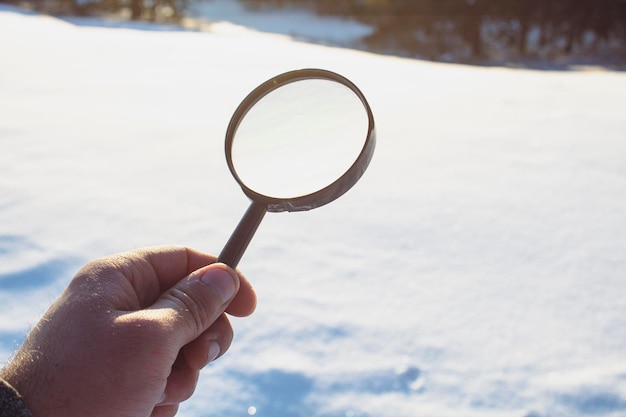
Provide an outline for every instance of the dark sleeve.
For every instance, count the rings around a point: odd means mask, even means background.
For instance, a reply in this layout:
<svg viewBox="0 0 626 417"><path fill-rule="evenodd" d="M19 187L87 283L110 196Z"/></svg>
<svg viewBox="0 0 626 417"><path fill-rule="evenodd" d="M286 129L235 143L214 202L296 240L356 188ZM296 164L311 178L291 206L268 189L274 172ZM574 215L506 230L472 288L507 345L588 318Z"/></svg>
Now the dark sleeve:
<svg viewBox="0 0 626 417"><path fill-rule="evenodd" d="M0 379L0 417L33 417L31 413L22 399L15 389L2 379Z"/></svg>

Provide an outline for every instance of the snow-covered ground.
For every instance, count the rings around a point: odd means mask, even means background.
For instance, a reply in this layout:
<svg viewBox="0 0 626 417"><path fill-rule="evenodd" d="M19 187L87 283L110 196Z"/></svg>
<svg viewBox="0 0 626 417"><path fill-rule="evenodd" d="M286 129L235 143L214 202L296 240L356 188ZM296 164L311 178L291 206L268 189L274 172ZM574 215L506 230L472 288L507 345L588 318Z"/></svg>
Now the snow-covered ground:
<svg viewBox="0 0 626 417"><path fill-rule="evenodd" d="M550 72L435 64L297 42L284 35L261 33L226 22L215 23L208 32L116 28L91 20L81 24L25 13L3 6L0 10L0 359L4 361L81 264L94 257L153 244L184 244L218 254L248 204L223 161L223 137L232 112L249 90L277 73L306 66L335 70L353 80L368 97L378 124L378 146L372 164L356 187L330 205L306 213L268 214L240 265L258 291L259 308L253 317L235 320L236 339L229 354L204 370L196 395L182 406L179 416L364 417L470 416L529 417L626 416L626 74L606 71Z"/></svg>

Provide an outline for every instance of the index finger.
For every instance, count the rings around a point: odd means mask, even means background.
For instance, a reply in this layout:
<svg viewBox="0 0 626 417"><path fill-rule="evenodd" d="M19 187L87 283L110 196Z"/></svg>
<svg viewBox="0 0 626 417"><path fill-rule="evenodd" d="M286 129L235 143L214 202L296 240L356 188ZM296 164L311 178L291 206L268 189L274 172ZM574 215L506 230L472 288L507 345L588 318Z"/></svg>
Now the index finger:
<svg viewBox="0 0 626 417"><path fill-rule="evenodd" d="M162 281L168 286L160 292L162 292L192 272L202 267L216 262L217 257L186 247L162 247L157 249L157 253L153 252L148 255L148 258L158 275L163 277ZM237 270L240 280L240 288L236 296L231 302L226 310L227 313L237 316L246 316L252 313L256 307L256 296L250 283L241 272ZM186 266L185 273L176 280L177 271L171 271L170 268L175 267L175 259L168 259L172 257L185 257L184 262L180 261L182 268L183 262Z"/></svg>
<svg viewBox="0 0 626 417"><path fill-rule="evenodd" d="M113 257L114 263L133 288L139 304L136 308L145 308L153 304L160 296L164 292L194 271L202 267L216 262L216 257L187 247L177 246L162 246L139 249L121 254ZM240 288L237 294L230 304L226 311L230 314L238 316L245 316L250 314L254 311L256 304L256 298L250 282L237 270L240 280Z"/></svg>

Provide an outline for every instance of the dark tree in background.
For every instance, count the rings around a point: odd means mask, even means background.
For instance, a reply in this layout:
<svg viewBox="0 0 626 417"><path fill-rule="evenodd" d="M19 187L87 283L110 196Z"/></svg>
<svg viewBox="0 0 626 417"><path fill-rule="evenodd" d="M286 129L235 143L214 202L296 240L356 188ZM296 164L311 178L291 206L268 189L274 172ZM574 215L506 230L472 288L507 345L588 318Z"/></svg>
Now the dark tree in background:
<svg viewBox="0 0 626 417"><path fill-rule="evenodd" d="M434 59L471 60L498 59L503 60L535 58L556 59L569 56L600 56L626 60L626 0L340 0L243 0L250 8L273 7L307 8L321 15L341 16L373 25L374 31L364 42L370 49L410 56L416 56Z"/></svg>
<svg viewBox="0 0 626 417"><path fill-rule="evenodd" d="M0 3L11 3L32 8L40 12L58 15L76 15L80 16L110 14L123 18L134 20L177 22L183 17L188 6L188 0L0 0Z"/></svg>

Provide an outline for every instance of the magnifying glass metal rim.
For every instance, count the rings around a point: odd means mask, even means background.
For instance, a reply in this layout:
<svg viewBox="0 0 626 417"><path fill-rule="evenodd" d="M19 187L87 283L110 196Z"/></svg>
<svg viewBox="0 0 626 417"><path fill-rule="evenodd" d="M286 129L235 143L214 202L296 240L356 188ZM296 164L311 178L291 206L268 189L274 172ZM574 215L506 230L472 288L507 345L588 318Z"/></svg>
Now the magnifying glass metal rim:
<svg viewBox="0 0 626 417"><path fill-rule="evenodd" d="M305 211L327 204L347 192L360 178L368 166L373 155L375 144L375 130L372 112L362 92L350 81L344 77L331 71L318 69L301 69L279 75L265 82L251 92L238 107L232 117L227 130L225 145L227 164L232 174L244 192L252 201L248 209L243 216L216 260L235 268L255 233L266 212L297 211ZM265 96L280 87L296 81L310 80L317 79L333 81L343 85L351 90L361 101L366 111L368 118L368 129L364 144L358 156L350 167L336 180L327 186L315 192L291 198L279 198L267 196L256 192L245 185L235 169L232 159L232 146L238 126L252 107Z"/></svg>
<svg viewBox="0 0 626 417"><path fill-rule="evenodd" d="M269 212L298 211L304 211L319 207L333 201L348 191L361 177L371 161L374 151L376 140L374 118L370 107L365 97L356 85L346 78L332 71L312 68L307 68L287 72L271 78L254 89L240 104L235 111L230 121L226 134L225 149L227 165L233 176L239 184L246 195L255 202L264 205ZM258 193L247 186L237 172L232 159L232 148L238 127L245 116L256 103L274 90L291 83L311 79L329 80L343 85L348 88L359 98L365 109L368 119L368 128L363 147L354 162L340 177L330 184L314 192L304 195L286 198L274 197Z"/></svg>

